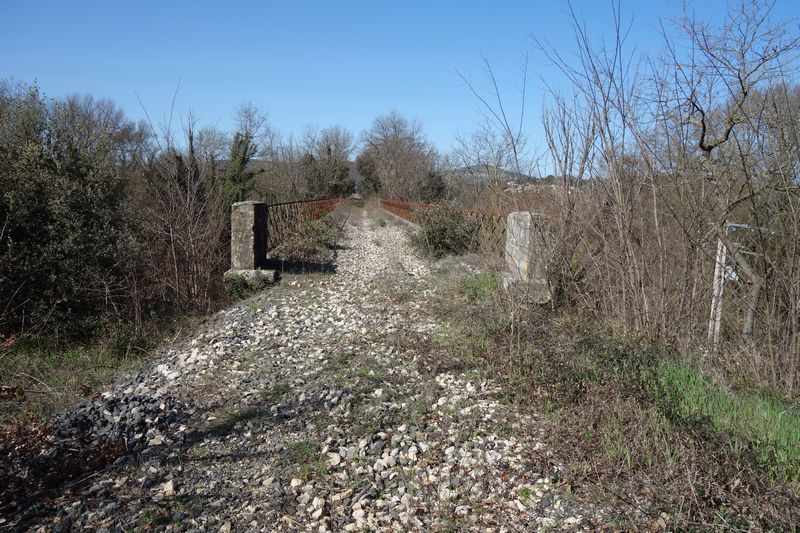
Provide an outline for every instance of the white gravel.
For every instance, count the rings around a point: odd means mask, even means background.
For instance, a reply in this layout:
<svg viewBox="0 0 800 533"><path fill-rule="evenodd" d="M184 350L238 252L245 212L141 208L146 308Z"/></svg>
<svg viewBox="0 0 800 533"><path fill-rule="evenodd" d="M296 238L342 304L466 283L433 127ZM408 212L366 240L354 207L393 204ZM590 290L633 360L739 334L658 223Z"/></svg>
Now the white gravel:
<svg viewBox="0 0 800 533"><path fill-rule="evenodd" d="M497 399L497 387L476 375L453 372L430 375L419 362L431 356L428 339L441 325L426 310L426 299L435 290L430 267L410 251L404 226L376 224L362 213L350 219L343 248L338 254L336 273L286 277L278 286L217 314L189 343L171 349L135 380L119 384L112 393L175 395L185 407L185 426L162 433L153 428L144 453L101 473L52 505L64 509L40 524L42 532L61 527L130 530L149 526L171 531L469 531L591 530L601 511L581 507L562 495L552 472L536 472L534 459L547 453L535 418L515 413Z"/></svg>

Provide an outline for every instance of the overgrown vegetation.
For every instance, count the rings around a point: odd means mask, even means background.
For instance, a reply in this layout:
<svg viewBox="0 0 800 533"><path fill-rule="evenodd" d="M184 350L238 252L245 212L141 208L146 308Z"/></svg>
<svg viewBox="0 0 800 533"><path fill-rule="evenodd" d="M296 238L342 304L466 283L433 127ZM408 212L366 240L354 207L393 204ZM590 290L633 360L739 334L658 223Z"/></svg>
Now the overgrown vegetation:
<svg viewBox="0 0 800 533"><path fill-rule="evenodd" d="M518 304L497 288L496 278L488 273L451 279L437 306L449 324L434 340L465 363L481 367L502 384L506 401L518 407L546 413L550 447L556 456L536 458L546 470L558 462L568 465L561 480L578 498L611 497L626 511L620 520L634 529L666 518L667 526L675 529L749 527L781 530L790 529L798 522L800 466L800 413L796 407L767 393L731 389L705 375L676 352L660 344L633 337L621 337L572 313Z"/></svg>
<svg viewBox="0 0 800 533"><path fill-rule="evenodd" d="M17 409L45 413L78 397L91 395L119 369L145 353L165 332L163 326L182 316L208 313L228 302L222 278L229 265L229 212L231 202L277 196L262 188L265 170L256 158L277 154L276 140L263 115L251 105L242 106L236 117L236 127L231 136L213 129L199 129L189 116L181 137L167 130L159 135L152 124L131 122L111 101L75 96L62 99L47 98L36 85L0 83L0 395ZM299 177L292 192L297 200L321 190L345 193L352 190L352 178L342 170L353 147L349 132L333 128L324 131L306 147L327 146L326 161L337 161L336 176L324 169ZM331 243L330 228L319 221L302 226L287 247L305 258Z"/></svg>
<svg viewBox="0 0 800 533"><path fill-rule="evenodd" d="M540 48L574 87L574 95L553 94L543 122L552 180L525 188L476 187L455 200L466 207L505 212L520 210L539 214L537 226L552 300L545 306L532 304L523 289L487 296L480 278L458 283L458 291L470 305L446 306L452 322L437 340L462 359L485 367L503 384L509 401L549 413L552 448L567 467L563 479L579 496L614 495L624 508L628 527L640 528L665 519L675 529L750 529L793 530L799 522L800 416L797 403L800 367L797 277L799 128L797 63L800 41L795 26L772 19L772 3L746 0L731 8L718 28L687 16L666 30L663 55L644 59L631 52L619 4L613 4L613 20L618 30L610 44L596 41L573 11L576 57L539 43ZM464 148L471 165L522 167L523 137L506 113L494 72L486 65L494 95L480 98L492 121ZM486 261L496 269L496 255Z"/></svg>
<svg viewBox="0 0 800 533"><path fill-rule="evenodd" d="M735 446L752 450L754 457L767 471L778 479L800 482L800 408L767 393L728 390L719 384L715 383L696 369L678 362L661 362L656 370L656 393L663 399L674 417L681 420L708 424L714 431L729 435Z"/></svg>
<svg viewBox="0 0 800 533"><path fill-rule="evenodd" d="M574 55L538 42L539 51L561 71L573 94L552 93L541 123L547 145L544 158L526 162L521 107L519 126L509 112L491 65L486 64L490 93L483 96L465 79L490 118L473 137L466 140L456 154L468 167L486 170L488 184L454 192L453 204L489 211L530 211L541 215L541 240L546 243L547 279L555 306L576 306L592 320L602 322L620 336L641 336L671 346L688 357L704 352L703 371L724 377L729 386L770 387L786 398L796 397L800 380L798 262L798 132L800 101L797 66L800 37L792 23L775 19L772 2L744 0L728 7L717 26L686 16L665 26L662 52L649 57L641 56L625 35L626 14L612 2L611 18L616 30L608 43L594 35L573 10ZM547 170L550 178L538 184L506 186L490 175L498 168ZM498 248L499 231L481 237L481 249Z"/></svg>
<svg viewBox="0 0 800 533"><path fill-rule="evenodd" d="M6 423L16 421L24 425L38 419L42 420L72 405L80 399L93 396L122 373L135 371L146 359L151 350L161 342L167 341L192 327L197 317L184 317L179 319L165 320L158 323L148 322L145 331L135 332L131 326L111 325L104 329L101 337L66 343L44 338L25 337L11 348L0 350L0 426Z"/></svg>
<svg viewBox="0 0 800 533"><path fill-rule="evenodd" d="M442 204L421 208L415 212L416 221L420 228L412 237L412 241L416 248L425 254L434 257L441 257L448 254L462 254L477 249L480 227L479 223L467 216L464 211Z"/></svg>

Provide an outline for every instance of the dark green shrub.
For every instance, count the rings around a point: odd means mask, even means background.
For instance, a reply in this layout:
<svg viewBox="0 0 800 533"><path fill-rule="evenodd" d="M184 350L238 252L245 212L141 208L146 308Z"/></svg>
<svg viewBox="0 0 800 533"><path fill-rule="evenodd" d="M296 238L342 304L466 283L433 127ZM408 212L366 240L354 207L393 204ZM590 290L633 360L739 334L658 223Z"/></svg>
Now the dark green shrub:
<svg viewBox="0 0 800 533"><path fill-rule="evenodd" d="M444 205L433 205L419 210L415 212L419 230L412 239L413 244L425 254L435 257L440 257L451 254L458 255L477 249L480 226L479 222L468 217L464 211Z"/></svg>
<svg viewBox="0 0 800 533"><path fill-rule="evenodd" d="M89 114L104 103L87 100L71 100L49 103L42 98L35 87L12 90L0 86L0 246L0 332L38 329L43 333L74 335L92 334L104 315L111 313L124 285L124 267L129 259L124 211L124 185L117 172L109 132L96 130L88 133L91 141L74 133L92 118Z"/></svg>

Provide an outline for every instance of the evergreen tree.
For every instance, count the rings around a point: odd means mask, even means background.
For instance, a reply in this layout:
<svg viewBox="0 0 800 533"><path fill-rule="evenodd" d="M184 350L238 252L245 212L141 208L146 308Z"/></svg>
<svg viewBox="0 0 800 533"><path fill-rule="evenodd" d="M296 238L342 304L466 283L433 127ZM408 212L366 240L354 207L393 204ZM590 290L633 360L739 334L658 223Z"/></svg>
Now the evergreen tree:
<svg viewBox="0 0 800 533"><path fill-rule="evenodd" d="M362 194L378 194L381 190L381 182L378 173L378 169L376 161L367 151L360 153L356 160L357 170L363 179L361 187Z"/></svg>
<svg viewBox="0 0 800 533"><path fill-rule="evenodd" d="M252 193L254 186L254 179L257 173L247 167L256 153L257 147L253 140L252 135L246 132L237 132L234 136L230 148L230 154L224 177L224 190L229 203L244 201Z"/></svg>

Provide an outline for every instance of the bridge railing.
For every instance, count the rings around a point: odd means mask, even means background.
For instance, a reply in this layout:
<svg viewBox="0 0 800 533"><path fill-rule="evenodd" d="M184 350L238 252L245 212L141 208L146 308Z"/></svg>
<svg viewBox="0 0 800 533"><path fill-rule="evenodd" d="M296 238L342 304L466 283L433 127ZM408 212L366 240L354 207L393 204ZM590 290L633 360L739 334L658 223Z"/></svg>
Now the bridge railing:
<svg viewBox="0 0 800 533"><path fill-rule="evenodd" d="M416 212L427 207L431 207L432 204L409 202L401 200L382 199L381 202L383 209L411 222L417 222Z"/></svg>
<svg viewBox="0 0 800 533"><path fill-rule="evenodd" d="M324 198L326 199L303 200L270 204L266 206L267 212L267 250L273 249L282 243L305 222L311 220L318 220L334 210L342 200L341 198Z"/></svg>
<svg viewBox="0 0 800 533"><path fill-rule="evenodd" d="M511 209L506 211L494 209L464 209L459 209L468 219L476 221L479 227L478 241L487 253L502 254L505 246L506 232L506 218ZM426 209L434 207L438 204L433 204L390 199L381 199L382 208L410 222L419 223L419 214Z"/></svg>
<svg viewBox="0 0 800 533"><path fill-rule="evenodd" d="M234 203L231 210L231 271L248 271L266 268L268 253L296 231L307 221L319 219L334 210L342 200L341 198L326 198L269 204L253 201Z"/></svg>

